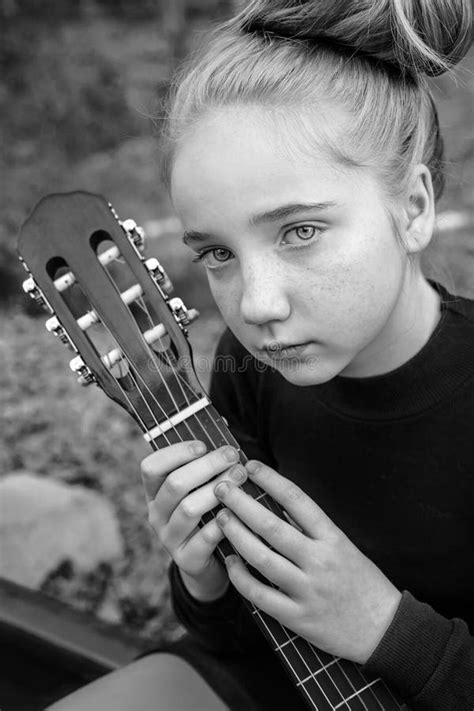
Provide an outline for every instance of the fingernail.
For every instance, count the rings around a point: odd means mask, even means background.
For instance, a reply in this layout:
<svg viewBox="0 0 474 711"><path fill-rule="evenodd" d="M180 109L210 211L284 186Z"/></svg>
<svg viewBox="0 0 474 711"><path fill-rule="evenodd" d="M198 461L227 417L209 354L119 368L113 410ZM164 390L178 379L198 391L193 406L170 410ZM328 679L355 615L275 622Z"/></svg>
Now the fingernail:
<svg viewBox="0 0 474 711"><path fill-rule="evenodd" d="M221 498L225 495L229 488L229 485L225 482L221 482L215 487L214 492L217 498Z"/></svg>
<svg viewBox="0 0 474 711"><path fill-rule="evenodd" d="M191 444L189 448L190 452L194 455L200 455L204 454L207 450L206 445L202 442L195 442Z"/></svg>
<svg viewBox="0 0 474 711"><path fill-rule="evenodd" d="M235 449L229 447L224 450L223 455L226 460L230 462L234 462L238 460L238 455Z"/></svg>
<svg viewBox="0 0 474 711"><path fill-rule="evenodd" d="M260 469L261 469L262 465L260 462L253 460L248 462L247 461L246 466L247 472L251 475L257 474Z"/></svg>
<svg viewBox="0 0 474 711"><path fill-rule="evenodd" d="M238 559L238 558L236 555L232 554L225 558L225 563L227 567L231 567L237 563Z"/></svg>
<svg viewBox="0 0 474 711"><path fill-rule="evenodd" d="M216 519L219 526L222 526L226 524L230 517L230 512L226 509L221 509L216 516Z"/></svg>
<svg viewBox="0 0 474 711"><path fill-rule="evenodd" d="M236 465L229 470L228 475L235 483L239 483L243 481L246 477L246 472L244 468L240 465Z"/></svg>

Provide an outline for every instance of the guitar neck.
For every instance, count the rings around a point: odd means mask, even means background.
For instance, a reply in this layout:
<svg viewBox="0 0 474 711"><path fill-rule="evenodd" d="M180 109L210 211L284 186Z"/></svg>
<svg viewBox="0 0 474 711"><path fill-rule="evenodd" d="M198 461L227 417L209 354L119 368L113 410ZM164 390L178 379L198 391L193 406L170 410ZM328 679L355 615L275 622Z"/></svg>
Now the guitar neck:
<svg viewBox="0 0 474 711"><path fill-rule="evenodd" d="M40 201L23 225L18 244L22 262L29 275L23 286L26 292L50 313L46 327L77 354L70 363L82 384L97 383L109 397L123 407L137 422L154 450L189 438L202 440L210 450L229 444L239 449L238 443L203 391L194 370L185 326L195 317L178 298L169 299L171 283L157 259L142 256L143 232L133 221L120 222L116 213L103 197L80 191L71 193L49 195ZM309 708L328 711L341 708L359 711L395 711L405 707L380 679L367 679L356 664L326 654L244 600L253 618L290 675ZM284 511L265 493L250 481L242 485L246 492L284 520ZM227 540L217 547L222 560L233 550ZM107 348L93 331L99 325ZM217 509L203 517L202 524L213 518ZM246 456L241 451L240 462L245 465Z"/></svg>
<svg viewBox="0 0 474 711"><path fill-rule="evenodd" d="M379 679L370 679L362 673L359 665L344 659L335 657L320 650L306 640L287 629L271 617L257 608L246 599L242 598L254 620L279 658L309 708L319 711L349 710L360 711L397 711L409 708ZM247 460L224 420L210 403L153 440L152 445L157 449L183 440L198 439L206 443L209 451L227 444L239 449L241 463L245 464ZM286 521L282 508L270 496L248 479L242 486L244 491L281 518ZM234 552L228 541L224 540L217 548L222 561L229 554ZM217 514L219 507L202 517L201 526ZM251 572L256 577L264 580L259 572L252 568Z"/></svg>

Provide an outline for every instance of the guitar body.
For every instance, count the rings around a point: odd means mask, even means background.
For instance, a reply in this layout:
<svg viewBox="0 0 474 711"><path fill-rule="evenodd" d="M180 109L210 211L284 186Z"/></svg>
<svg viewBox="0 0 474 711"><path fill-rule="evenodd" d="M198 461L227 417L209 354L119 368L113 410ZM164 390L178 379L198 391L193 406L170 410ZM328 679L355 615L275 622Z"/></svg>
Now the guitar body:
<svg viewBox="0 0 474 711"><path fill-rule="evenodd" d="M134 418L154 450L183 440L200 439L212 450L229 443L239 450L242 464L247 461L224 420L215 409L198 381L192 363L192 353L187 337L187 325L198 313L187 309L179 298L170 298L171 284L157 259L146 259L142 252L144 235L131 219L121 223L111 207L102 197L84 192L51 195L41 200L23 226L18 245L21 260L29 276L24 285L25 290L50 312L46 327L73 351L71 366L82 384L96 383ZM309 708L324 711L339 709L358 711L407 711L408 707L382 680L366 678L356 664L321 651L245 601L253 617ZM284 519L281 508L253 483L246 481L242 489ZM217 549L221 559L233 551L225 540ZM201 523L210 520L218 511L217 506Z"/></svg>

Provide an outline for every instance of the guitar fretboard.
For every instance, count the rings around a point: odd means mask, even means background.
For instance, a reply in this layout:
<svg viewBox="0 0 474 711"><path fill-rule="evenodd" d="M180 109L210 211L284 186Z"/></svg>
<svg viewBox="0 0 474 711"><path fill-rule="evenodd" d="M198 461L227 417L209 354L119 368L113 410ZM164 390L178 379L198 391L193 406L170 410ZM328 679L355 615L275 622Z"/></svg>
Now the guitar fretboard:
<svg viewBox="0 0 474 711"><path fill-rule="evenodd" d="M408 711L408 707L386 685L381 679L371 679L364 675L358 665L350 661L327 654L280 624L273 618L260 610L243 598L248 610L289 674L309 709L317 711L388 711ZM186 421L181 423L166 434L166 442L163 436L155 440L155 446L160 447L183 440L195 438L205 442L209 449L215 449L226 444L239 448L238 444L224 421L211 404ZM282 509L269 495L249 480L242 485L244 491L281 518L286 520ZM222 560L232 552L229 542L225 540L217 547ZM218 512L217 508L204 517L201 523L205 523ZM251 568L252 575L264 580L258 571ZM241 463L245 465L246 457L241 452Z"/></svg>

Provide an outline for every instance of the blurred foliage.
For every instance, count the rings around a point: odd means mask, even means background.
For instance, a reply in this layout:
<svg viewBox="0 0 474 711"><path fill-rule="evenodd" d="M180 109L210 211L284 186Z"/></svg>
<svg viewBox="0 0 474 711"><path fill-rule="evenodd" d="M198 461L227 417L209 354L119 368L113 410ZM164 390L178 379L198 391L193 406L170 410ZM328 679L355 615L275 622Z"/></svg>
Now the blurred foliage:
<svg viewBox="0 0 474 711"><path fill-rule="evenodd" d="M0 303L27 303L20 297L20 284L24 276L15 255L15 239L19 227L39 197L52 191L88 187L82 166L89 158L111 155L129 140L152 135L156 129L152 117L160 103L175 61L186 49L186 42L197 16L205 22L226 11L226 3L221 0L177 0L171 3L154 0L80 0L48 0L47 4L32 0L0 0L0 126L3 139L0 157L0 172L6 176L3 205L0 217ZM155 190L160 201L158 182L154 175ZM36 313L35 306L27 306L28 313ZM100 185L98 191L109 192Z"/></svg>

